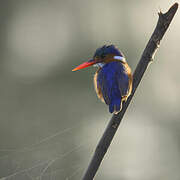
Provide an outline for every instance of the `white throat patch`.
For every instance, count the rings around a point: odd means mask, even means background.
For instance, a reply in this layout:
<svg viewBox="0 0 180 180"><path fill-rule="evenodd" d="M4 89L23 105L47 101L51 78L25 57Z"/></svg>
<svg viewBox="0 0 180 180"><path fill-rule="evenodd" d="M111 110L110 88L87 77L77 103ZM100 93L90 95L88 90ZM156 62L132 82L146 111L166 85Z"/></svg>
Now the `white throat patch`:
<svg viewBox="0 0 180 180"><path fill-rule="evenodd" d="M95 67L101 67L101 68L106 64L104 63L99 63L92 65Z"/></svg>

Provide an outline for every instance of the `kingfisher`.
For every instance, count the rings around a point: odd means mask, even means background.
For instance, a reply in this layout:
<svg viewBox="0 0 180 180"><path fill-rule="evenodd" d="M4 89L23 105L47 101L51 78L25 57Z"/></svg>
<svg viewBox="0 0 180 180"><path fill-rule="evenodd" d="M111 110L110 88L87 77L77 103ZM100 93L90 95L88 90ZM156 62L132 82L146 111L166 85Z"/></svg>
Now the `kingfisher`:
<svg viewBox="0 0 180 180"><path fill-rule="evenodd" d="M109 111L110 113L114 113L116 114L121 111L122 107L122 103L127 100L131 93L132 89L133 77L131 71L131 69L127 63L125 58L118 48L113 45L104 45L96 50L94 54L93 58L88 61L83 63L72 70L73 71L88 67L93 65L98 67L98 68L94 76L94 85L98 98L109 106Z"/></svg>

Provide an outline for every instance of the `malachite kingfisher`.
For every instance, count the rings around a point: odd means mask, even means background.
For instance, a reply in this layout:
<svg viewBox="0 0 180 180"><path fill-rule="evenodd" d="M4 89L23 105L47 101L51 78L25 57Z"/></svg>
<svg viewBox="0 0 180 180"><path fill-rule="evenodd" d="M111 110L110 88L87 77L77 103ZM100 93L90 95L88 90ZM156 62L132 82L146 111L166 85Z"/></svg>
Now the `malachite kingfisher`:
<svg viewBox="0 0 180 180"><path fill-rule="evenodd" d="M74 71L88 67L92 65L96 65L98 68L94 76L94 84L96 92L98 97L109 106L109 112L112 113L118 113L122 108L122 102L127 100L127 99L131 93L132 89L133 78L132 75L131 70L125 59L124 55L113 45L104 45L96 50L94 55L93 58L86 62L78 66L71 71Z"/></svg>

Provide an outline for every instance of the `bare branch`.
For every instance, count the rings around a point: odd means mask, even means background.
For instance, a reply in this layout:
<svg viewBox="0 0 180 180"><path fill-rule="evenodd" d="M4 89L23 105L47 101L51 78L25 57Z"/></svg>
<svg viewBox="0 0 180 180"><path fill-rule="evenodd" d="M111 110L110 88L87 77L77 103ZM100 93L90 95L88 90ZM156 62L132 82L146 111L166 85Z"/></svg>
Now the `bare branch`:
<svg viewBox="0 0 180 180"><path fill-rule="evenodd" d="M155 53L160 44L160 42L165 33L169 26L178 8L178 3L175 3L168 11L168 12L163 14L162 12L158 12L159 18L156 27L143 53L134 73L133 78L133 88L131 96L128 99L123 105L122 109L117 115L113 115L106 129L97 146L94 154L87 170L83 178L83 180L92 180L94 177L102 161L104 156L108 149L115 134L124 115L130 102L131 102L133 96L142 78L144 73L148 66L148 65L153 59Z"/></svg>

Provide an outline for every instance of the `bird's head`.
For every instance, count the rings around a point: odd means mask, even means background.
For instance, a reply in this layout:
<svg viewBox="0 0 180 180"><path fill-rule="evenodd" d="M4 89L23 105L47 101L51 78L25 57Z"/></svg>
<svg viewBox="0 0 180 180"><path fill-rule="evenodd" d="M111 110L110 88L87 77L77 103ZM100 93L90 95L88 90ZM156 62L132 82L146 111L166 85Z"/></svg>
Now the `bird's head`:
<svg viewBox="0 0 180 180"><path fill-rule="evenodd" d="M85 62L82 64L73 69L72 71L74 71L88 67L92 65L96 65L100 67L101 67L107 63L114 61L125 61L125 59L122 53L113 45L105 45L101 47L96 50L94 55L93 58L86 62Z"/></svg>

